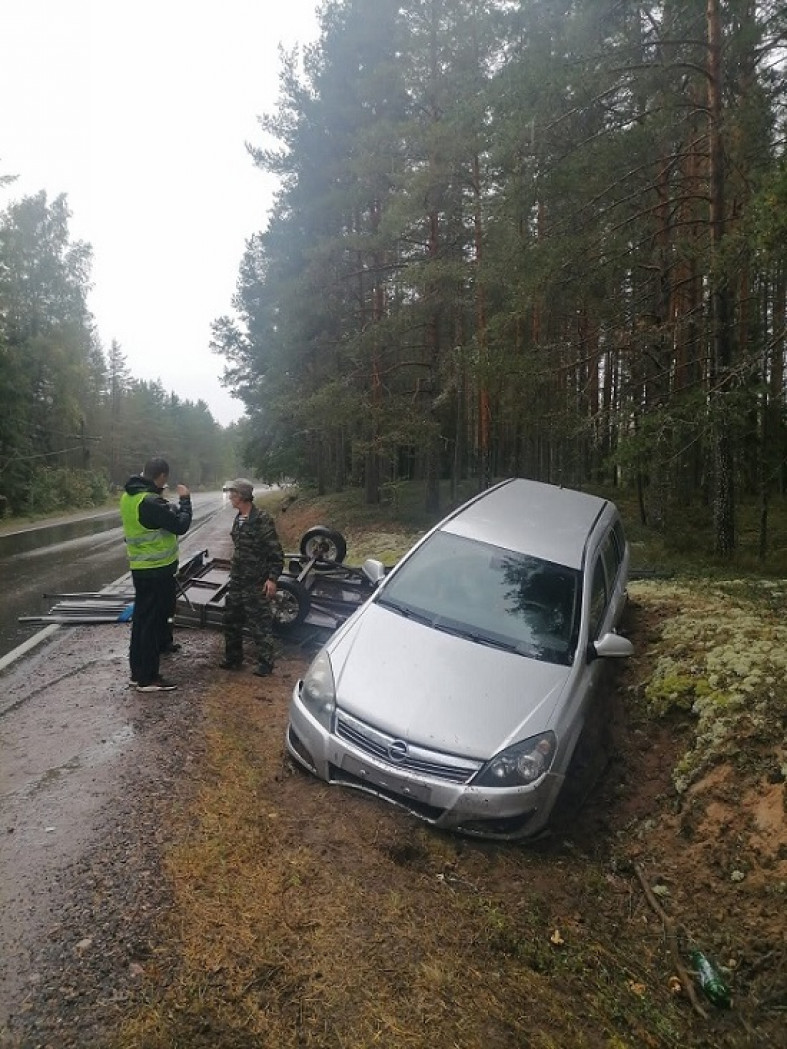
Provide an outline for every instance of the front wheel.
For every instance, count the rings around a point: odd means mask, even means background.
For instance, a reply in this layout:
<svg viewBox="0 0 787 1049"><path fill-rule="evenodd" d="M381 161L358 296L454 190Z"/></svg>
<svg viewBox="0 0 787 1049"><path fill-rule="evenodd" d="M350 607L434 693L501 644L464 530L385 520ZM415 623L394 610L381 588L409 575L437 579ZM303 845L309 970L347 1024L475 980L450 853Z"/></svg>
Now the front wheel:
<svg viewBox="0 0 787 1049"><path fill-rule="evenodd" d="M305 532L300 541L300 551L303 557L309 560L326 561L336 563L342 563L346 555L347 547L345 539L341 533L323 526L315 526Z"/></svg>
<svg viewBox="0 0 787 1049"><path fill-rule="evenodd" d="M275 626L284 631L292 629L303 622L308 614L310 606L310 598L308 592L304 586L296 580L280 577L277 583L277 592L273 599L273 615Z"/></svg>

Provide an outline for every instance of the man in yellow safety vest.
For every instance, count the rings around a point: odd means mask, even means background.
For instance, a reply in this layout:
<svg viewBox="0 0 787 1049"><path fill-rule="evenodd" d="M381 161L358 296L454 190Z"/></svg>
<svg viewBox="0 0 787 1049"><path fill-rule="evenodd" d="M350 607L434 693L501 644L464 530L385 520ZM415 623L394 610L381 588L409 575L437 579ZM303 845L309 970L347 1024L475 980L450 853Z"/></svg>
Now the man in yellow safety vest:
<svg viewBox="0 0 787 1049"><path fill-rule="evenodd" d="M129 477L120 501L120 511L135 594L129 655L131 682L140 692L170 691L178 686L161 676L159 666L162 645L165 638L170 637L169 624L176 602L176 574L178 567L178 536L185 534L191 525L192 513L190 491L184 484L177 484L178 505L168 502L162 494L167 485L170 469L166 460L155 457L146 461L142 474Z"/></svg>

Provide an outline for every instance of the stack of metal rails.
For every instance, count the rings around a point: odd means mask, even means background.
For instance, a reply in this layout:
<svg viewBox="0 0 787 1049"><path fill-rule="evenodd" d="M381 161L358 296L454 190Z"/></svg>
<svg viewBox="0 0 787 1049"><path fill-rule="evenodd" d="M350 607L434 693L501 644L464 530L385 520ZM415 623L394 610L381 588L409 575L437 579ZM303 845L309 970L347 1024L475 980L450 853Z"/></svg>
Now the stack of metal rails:
<svg viewBox="0 0 787 1049"><path fill-rule="evenodd" d="M48 613L42 615L19 617L19 623L62 624L90 624L116 622L129 622L132 616L134 596L133 591L106 590L97 592L68 593L58 594L42 594L45 600L55 600Z"/></svg>

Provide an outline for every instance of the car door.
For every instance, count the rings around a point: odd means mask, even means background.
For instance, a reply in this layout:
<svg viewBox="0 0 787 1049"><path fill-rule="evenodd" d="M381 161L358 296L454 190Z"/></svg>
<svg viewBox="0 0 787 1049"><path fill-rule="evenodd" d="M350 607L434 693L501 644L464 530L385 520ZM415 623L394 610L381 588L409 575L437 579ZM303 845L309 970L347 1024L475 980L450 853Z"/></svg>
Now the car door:
<svg viewBox="0 0 787 1049"><path fill-rule="evenodd" d="M627 600L628 548L620 519L616 517L604 538L601 548L601 558L603 562L606 582L608 615L603 622L604 632L618 628L621 621Z"/></svg>
<svg viewBox="0 0 787 1049"><path fill-rule="evenodd" d="M621 585L627 550L612 522L589 549L585 579L588 590L586 610L587 622L586 645L578 655L578 663L573 683L573 694L567 708L562 730L565 737L568 762L584 731L583 751L588 750L588 761L597 749L596 741L601 729L599 694L608 668L606 659L596 658L591 645L606 633L613 629L621 614L625 599L625 586Z"/></svg>

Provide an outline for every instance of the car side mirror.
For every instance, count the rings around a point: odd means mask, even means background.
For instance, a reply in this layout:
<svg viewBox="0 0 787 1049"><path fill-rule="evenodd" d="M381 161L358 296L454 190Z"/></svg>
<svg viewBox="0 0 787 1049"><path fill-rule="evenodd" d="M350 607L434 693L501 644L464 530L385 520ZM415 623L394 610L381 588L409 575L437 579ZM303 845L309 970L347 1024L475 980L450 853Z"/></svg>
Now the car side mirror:
<svg viewBox="0 0 787 1049"><path fill-rule="evenodd" d="M588 646L588 654L590 659L601 658L615 658L628 657L634 654L634 647L629 640L614 632L609 632Z"/></svg>
<svg viewBox="0 0 787 1049"><path fill-rule="evenodd" d="M385 567L379 560L373 559L367 559L362 566L362 571L372 585L376 587L382 580L385 576L386 572Z"/></svg>

